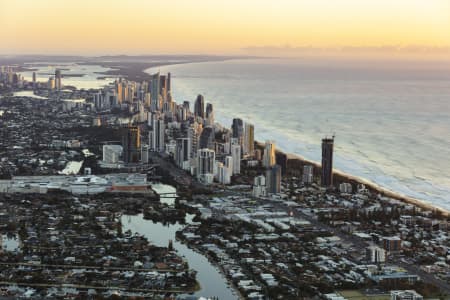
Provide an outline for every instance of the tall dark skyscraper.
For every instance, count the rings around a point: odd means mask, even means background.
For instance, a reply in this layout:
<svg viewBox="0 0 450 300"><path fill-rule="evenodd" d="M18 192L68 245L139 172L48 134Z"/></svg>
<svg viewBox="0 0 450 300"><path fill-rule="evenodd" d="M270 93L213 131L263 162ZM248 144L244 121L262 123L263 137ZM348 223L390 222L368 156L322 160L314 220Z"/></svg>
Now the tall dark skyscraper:
<svg viewBox="0 0 450 300"><path fill-rule="evenodd" d="M200 136L199 145L200 143L200 149L208 148L212 150L214 150L214 131L212 127L209 126L204 128Z"/></svg>
<svg viewBox="0 0 450 300"><path fill-rule="evenodd" d="M281 170L281 166L277 165L273 165L275 166L272 166L266 170L266 185L267 193L275 194L280 193L281 189L281 176L282 178Z"/></svg>
<svg viewBox="0 0 450 300"><path fill-rule="evenodd" d="M329 187L333 185L333 174L332 170L333 166L333 154L334 136L331 138L326 138L322 139L322 167L321 182L322 186L327 187Z"/></svg>
<svg viewBox="0 0 450 300"><path fill-rule="evenodd" d="M36 72L33 72L32 75L33 89L36 89Z"/></svg>
<svg viewBox="0 0 450 300"><path fill-rule="evenodd" d="M160 85L160 74L159 72L157 73L152 75L151 82L151 110L154 111L158 110L160 109L159 105Z"/></svg>
<svg viewBox="0 0 450 300"><path fill-rule="evenodd" d="M123 158L126 163L138 163L140 159L139 154L140 156L140 130L138 126L130 126L123 128L122 137L123 154Z"/></svg>
<svg viewBox="0 0 450 300"><path fill-rule="evenodd" d="M204 98L202 95L198 95L196 100L195 102L194 113L196 117L200 117L204 118L205 117L205 113Z"/></svg>
<svg viewBox="0 0 450 300"><path fill-rule="evenodd" d="M172 73L168 72L167 77L167 92L169 93L171 90L171 74Z"/></svg>
<svg viewBox="0 0 450 300"><path fill-rule="evenodd" d="M206 118L212 117L211 116L213 112L213 105L211 103L207 103L206 108Z"/></svg>
<svg viewBox="0 0 450 300"><path fill-rule="evenodd" d="M238 138L239 140L239 144L242 144L243 135L244 131L243 123L242 119L236 118L234 120L233 118L232 128L233 138Z"/></svg>

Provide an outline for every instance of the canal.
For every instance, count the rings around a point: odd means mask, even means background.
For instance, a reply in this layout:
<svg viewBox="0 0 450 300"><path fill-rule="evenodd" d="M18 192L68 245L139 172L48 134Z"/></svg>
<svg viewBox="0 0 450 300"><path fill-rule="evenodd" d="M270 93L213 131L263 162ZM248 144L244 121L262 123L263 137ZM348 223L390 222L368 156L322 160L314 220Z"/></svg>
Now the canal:
<svg viewBox="0 0 450 300"><path fill-rule="evenodd" d="M123 231L131 230L145 236L150 242L158 246L167 247L169 243L169 239L173 241L173 247L177 250L178 254L186 259L190 267L197 271L197 279L200 284L200 290L193 295L197 298L204 297L217 297L221 300L226 300L239 299L234 290L228 285L226 279L215 266L210 263L206 257L192 250L182 243L176 240L175 235L176 231L181 230L185 225L180 224L164 225L160 222L156 223L150 220L145 220L142 214L137 215L123 215L121 221L123 225ZM176 189L172 186L158 183L153 183L152 187L158 194L163 193L175 193ZM175 198L161 198L161 201L170 205L174 203ZM187 224L192 223L193 215L187 215L186 220Z"/></svg>

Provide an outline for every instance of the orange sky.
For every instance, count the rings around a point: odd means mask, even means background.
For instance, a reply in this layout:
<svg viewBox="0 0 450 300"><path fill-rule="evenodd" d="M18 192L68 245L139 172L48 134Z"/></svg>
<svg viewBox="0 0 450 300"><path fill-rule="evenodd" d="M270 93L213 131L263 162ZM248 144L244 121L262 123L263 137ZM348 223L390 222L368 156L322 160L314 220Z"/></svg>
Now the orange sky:
<svg viewBox="0 0 450 300"><path fill-rule="evenodd" d="M0 53L7 54L23 53L98 54L133 54L188 53L235 54L243 53L242 48L254 46L283 46L288 44L294 47L332 47L355 46L367 47L388 45L401 46L419 45L429 47L450 47L450 0L248 0L173 0L169 1L151 0L0 0Z"/></svg>

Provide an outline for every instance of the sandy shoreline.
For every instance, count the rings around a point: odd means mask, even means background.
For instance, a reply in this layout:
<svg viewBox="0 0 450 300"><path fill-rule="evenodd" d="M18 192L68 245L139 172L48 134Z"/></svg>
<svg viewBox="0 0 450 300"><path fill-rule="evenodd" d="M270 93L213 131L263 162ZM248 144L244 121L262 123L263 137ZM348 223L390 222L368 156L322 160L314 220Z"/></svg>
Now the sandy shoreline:
<svg viewBox="0 0 450 300"><path fill-rule="evenodd" d="M432 211L439 212L446 216L450 216L450 211L419 199L401 194L388 189L366 179L349 174L346 173L339 170L333 169L333 173L335 177L340 178L339 182L340 181L344 181L364 184L368 189L387 197L389 197L418 207L422 209ZM285 154L288 160L295 160L299 161L303 164L308 164L313 165L315 169L321 169L321 164L317 162L307 159L300 155L291 153L287 153L281 150L277 150L276 152ZM255 143L260 147L264 147L264 143L259 142L255 140ZM162 63L158 66L172 65ZM140 71L144 73L148 68ZM184 63L189 63L191 62L182 62Z"/></svg>
<svg viewBox="0 0 450 300"><path fill-rule="evenodd" d="M436 211L441 213L446 216L450 216L450 211L433 205L433 204L425 202L419 199L411 197L392 191L366 179L349 174L346 173L339 170L333 169L334 176L340 178L339 182L340 181L344 181L364 184L368 189L387 197L388 197L410 204L414 205L422 209L432 211ZM321 169L321 164L317 162L307 159L298 154L288 153L280 150L276 150L276 152L285 154L289 160L297 160L304 164L308 164L313 165L315 169ZM264 147L263 143L255 141L260 147Z"/></svg>

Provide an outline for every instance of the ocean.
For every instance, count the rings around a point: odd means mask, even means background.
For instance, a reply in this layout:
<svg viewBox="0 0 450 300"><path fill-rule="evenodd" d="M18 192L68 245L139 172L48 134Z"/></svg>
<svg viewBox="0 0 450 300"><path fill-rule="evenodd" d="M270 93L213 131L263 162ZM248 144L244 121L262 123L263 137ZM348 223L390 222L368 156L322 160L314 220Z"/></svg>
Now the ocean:
<svg viewBox="0 0 450 300"><path fill-rule="evenodd" d="M319 162L321 158L321 138L335 134L335 169L366 179L400 194L416 198L450 211L450 62L414 61L400 61L324 59L313 58L309 59L252 59L182 64L148 69L149 74L158 71L172 74L172 95L176 102L191 101L191 110L197 94L205 95L205 101L214 104L215 120L230 128L232 118L238 117L255 125L255 138L260 141L275 140L277 148Z"/></svg>

